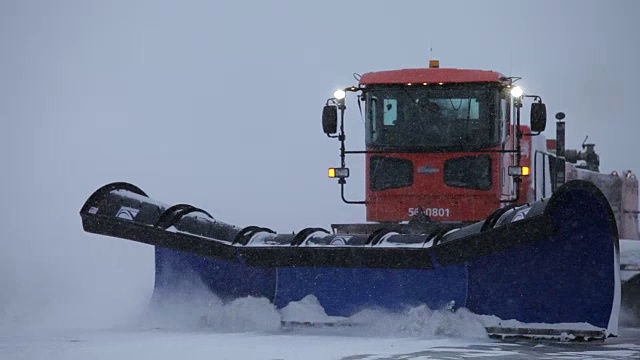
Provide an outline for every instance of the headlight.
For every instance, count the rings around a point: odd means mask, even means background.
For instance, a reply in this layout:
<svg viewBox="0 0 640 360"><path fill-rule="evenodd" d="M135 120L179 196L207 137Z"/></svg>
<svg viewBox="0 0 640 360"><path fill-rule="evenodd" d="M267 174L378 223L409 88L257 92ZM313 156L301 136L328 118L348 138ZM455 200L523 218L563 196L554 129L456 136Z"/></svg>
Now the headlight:
<svg viewBox="0 0 640 360"><path fill-rule="evenodd" d="M328 171L328 177L331 178L345 178L349 177L349 168L329 168Z"/></svg>
<svg viewBox="0 0 640 360"><path fill-rule="evenodd" d="M346 92L344 90L340 89L339 89L335 91L333 95L335 99L340 100L344 99L346 96Z"/></svg>
<svg viewBox="0 0 640 360"><path fill-rule="evenodd" d="M523 89L518 86L516 86L511 89L511 95L514 97L518 98L522 96L523 94Z"/></svg>

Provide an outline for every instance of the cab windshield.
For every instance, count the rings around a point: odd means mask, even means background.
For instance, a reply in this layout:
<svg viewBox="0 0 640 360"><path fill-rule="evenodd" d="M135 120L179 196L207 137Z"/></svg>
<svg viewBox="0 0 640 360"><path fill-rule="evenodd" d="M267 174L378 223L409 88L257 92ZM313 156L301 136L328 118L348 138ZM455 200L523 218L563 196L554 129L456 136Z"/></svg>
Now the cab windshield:
<svg viewBox="0 0 640 360"><path fill-rule="evenodd" d="M366 94L367 106L366 126L367 132L367 145L380 148L406 150L414 149L419 150L443 151L470 150L496 146L499 142L499 122L496 115L497 88L484 85L466 84L458 85L377 86L369 88Z"/></svg>

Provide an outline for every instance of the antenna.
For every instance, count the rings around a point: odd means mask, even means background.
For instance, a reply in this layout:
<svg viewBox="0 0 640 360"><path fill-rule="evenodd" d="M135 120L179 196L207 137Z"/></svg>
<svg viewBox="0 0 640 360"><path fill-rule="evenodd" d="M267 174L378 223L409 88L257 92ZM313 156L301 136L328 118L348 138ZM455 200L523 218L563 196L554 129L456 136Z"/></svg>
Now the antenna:
<svg viewBox="0 0 640 360"><path fill-rule="evenodd" d="M429 37L428 46L428 60L429 68L439 68L439 60L435 59L436 60L432 60L432 55L433 49L431 44L431 40Z"/></svg>
<svg viewBox="0 0 640 360"><path fill-rule="evenodd" d="M513 58L513 50L514 49L510 48L510 56L509 71L508 76L510 77L512 76Z"/></svg>

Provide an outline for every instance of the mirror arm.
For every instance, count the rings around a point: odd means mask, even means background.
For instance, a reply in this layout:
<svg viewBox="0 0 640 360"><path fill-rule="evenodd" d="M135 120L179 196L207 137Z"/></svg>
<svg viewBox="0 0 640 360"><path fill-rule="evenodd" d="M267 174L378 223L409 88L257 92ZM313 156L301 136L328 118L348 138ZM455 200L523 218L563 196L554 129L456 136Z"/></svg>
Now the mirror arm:
<svg viewBox="0 0 640 360"><path fill-rule="evenodd" d="M532 100L539 102L537 103L542 103L542 98L538 95L530 95L524 94L523 97L532 98L534 99Z"/></svg>
<svg viewBox="0 0 640 360"><path fill-rule="evenodd" d="M515 104L516 112L516 148L516 166L520 166L521 160L521 139L523 135L523 133L520 128L521 126L521 112L522 102L520 101Z"/></svg>
<svg viewBox="0 0 640 360"><path fill-rule="evenodd" d="M344 115L346 107L343 101L338 103L338 108L340 111L340 117L339 121L340 121L339 133L337 136L341 144L340 149L341 165L343 168L346 167L346 147L345 143L346 137L344 127Z"/></svg>

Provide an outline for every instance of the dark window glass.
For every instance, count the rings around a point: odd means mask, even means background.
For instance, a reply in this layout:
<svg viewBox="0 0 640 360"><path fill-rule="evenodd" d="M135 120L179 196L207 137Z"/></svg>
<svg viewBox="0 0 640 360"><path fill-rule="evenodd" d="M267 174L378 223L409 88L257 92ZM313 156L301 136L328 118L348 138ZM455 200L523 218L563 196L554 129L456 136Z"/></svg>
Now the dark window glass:
<svg viewBox="0 0 640 360"><path fill-rule="evenodd" d="M470 84L465 85L399 86L375 86L367 89L367 145L374 147L440 151L455 151L461 149L470 150L498 145L500 141L500 109L497 103L498 88L493 86Z"/></svg>
<svg viewBox="0 0 640 360"><path fill-rule="evenodd" d="M447 186L458 187L481 190L489 190L492 186L491 159L490 155L482 155L478 156L474 156L455 158L446 161L444 165L444 181Z"/></svg>
<svg viewBox="0 0 640 360"><path fill-rule="evenodd" d="M414 173L413 164L411 161L403 159L391 157L377 156L372 156L370 159L370 188L374 191L411 186L414 180Z"/></svg>

